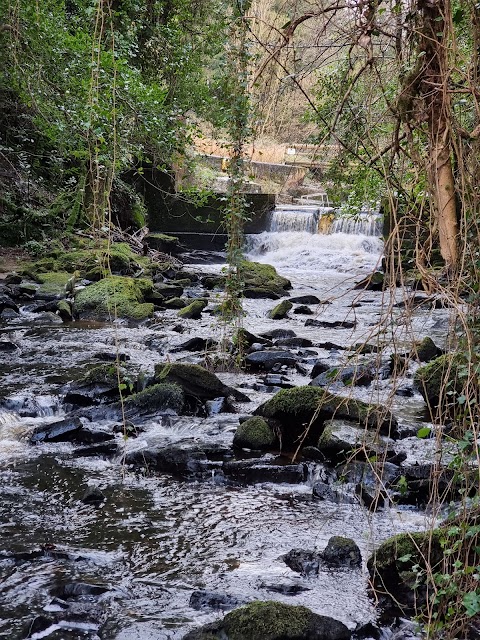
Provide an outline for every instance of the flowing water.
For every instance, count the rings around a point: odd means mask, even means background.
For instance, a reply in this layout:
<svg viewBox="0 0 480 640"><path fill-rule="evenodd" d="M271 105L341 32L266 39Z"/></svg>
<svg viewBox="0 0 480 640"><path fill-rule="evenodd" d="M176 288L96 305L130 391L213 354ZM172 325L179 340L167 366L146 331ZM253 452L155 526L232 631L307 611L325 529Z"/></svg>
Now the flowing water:
<svg viewBox="0 0 480 640"><path fill-rule="evenodd" d="M39 615L40 625L31 630L31 637L137 640L180 639L186 631L223 614L217 611L196 609L189 605L192 592L198 588L234 596L241 602L271 599L305 606L343 621L350 627L375 619L376 613L367 593L367 570L322 569L317 577L303 577L287 568L280 556L293 548L323 549L331 535L349 536L358 543L365 563L376 544L396 532L422 529L426 515L410 507L390 507L371 515L359 504L337 504L312 498L312 484L323 468L311 464L309 479L303 484L228 485L213 470L211 478L194 481L176 479L168 475L144 476L124 468L121 455L115 459L76 456L74 444L62 443L31 446L26 439L34 427L63 416L62 395L65 383L79 377L94 361L95 353L119 349L130 357L130 364L150 375L155 364L168 358L193 358L170 350L191 336L216 336L218 330L213 315L186 321L183 335L174 330L179 321L174 311L166 311L142 327L88 323L47 325L25 309L19 319L0 326L3 335L19 347L1 363L0 461L0 638L26 638L32 620ZM292 296L315 293L324 303L315 308L315 318L334 320L355 319L355 329L305 327L305 318L295 314L281 324L318 343L328 340L346 346L378 336L377 325L387 306L382 293L353 291L351 286L381 264L382 243L376 233L378 220L363 219L363 227L342 227L340 232L318 233L320 217L331 214L312 207L306 212L280 210L273 217L270 230L247 239L249 258L271 264L292 281ZM207 442L230 446L238 421L238 414L221 414L209 418L175 417L148 421L139 437L130 439L123 445L128 452L157 444ZM250 413L269 396L261 386L250 386L261 377L253 374L220 374L227 384L242 385L252 401L238 406L240 413ZM265 316L274 303L267 300L246 300L246 327L257 334L280 325ZM430 335L444 339L447 311L421 312L414 320L415 338ZM416 425L424 404L418 395L397 400L393 408L403 423ZM60 593L65 584L81 582L105 587L101 596L81 595L67 609ZM407 344L412 336L402 323L401 310L390 310L391 335ZM359 392L360 397L380 401L388 395L387 383L380 381ZM102 491L106 500L96 507L80 501L87 488L94 486ZM433 454L424 441L421 452L416 442L403 444L408 454L416 459ZM316 347L312 353L335 361L341 354ZM308 384L310 378L289 371L288 377L296 384ZM211 265L188 268L211 273Z"/></svg>

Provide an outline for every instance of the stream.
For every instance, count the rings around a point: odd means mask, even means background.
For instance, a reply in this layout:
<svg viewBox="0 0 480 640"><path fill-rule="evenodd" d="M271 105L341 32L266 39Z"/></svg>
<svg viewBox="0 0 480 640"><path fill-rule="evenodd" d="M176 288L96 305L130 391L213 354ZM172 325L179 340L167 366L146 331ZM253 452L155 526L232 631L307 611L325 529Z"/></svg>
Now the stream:
<svg viewBox="0 0 480 640"><path fill-rule="evenodd" d="M124 455L156 445L208 443L230 448L239 417L248 414L273 394L263 383L264 373L218 373L222 381L243 391L252 401L236 404L237 413L221 413L204 418L170 415L147 420L138 436L125 440L118 432L119 455L78 455L79 445L69 442L30 444L28 437L34 428L65 416L64 386L99 362L97 354L121 352L129 357L129 364L151 376L154 365L168 359L201 363L201 356L174 349L191 337L220 338L217 318L204 312L200 320L182 320L182 333L176 311L166 309L141 326L88 322L60 323L24 308L18 317L0 321L0 339L12 342L17 349L0 355L0 638L150 640L181 639L186 632L222 616L226 607L199 606L192 594L201 590L226 595L239 604L257 600L275 600L309 607L312 611L336 618L352 629L377 619L373 601L368 595L366 562L379 542L396 533L424 529L430 514L412 505L388 505L372 514L360 502L338 503L315 499L311 488L324 471L323 465L308 461L306 481L294 484L263 482L248 484L228 482L213 468L209 477L184 479L165 474L145 475L124 465ZM245 327L256 335L282 327L314 342L303 356L307 370L315 358L323 358L335 365L344 357L341 351L314 345L329 341L344 347L381 339L401 351L428 334L440 348L445 344L449 321L448 310L420 308L407 323L402 302L406 293L400 289L391 295L380 291L353 290L353 285L381 266L382 248L377 221L367 216L363 224L337 225L330 234L317 234L311 211L279 211L269 230L247 238L248 258L272 265L292 282L291 296L316 295L323 303L312 307L315 319L354 321L354 329L305 326L306 316L290 313L286 320L271 320L265 315L277 302L263 299L245 299ZM280 556L295 548L323 550L334 534L354 539L362 552L362 568L322 568L316 576L303 576L289 569ZM349 391L367 402L390 402L401 427L415 431L426 425L423 398L414 391L407 397L393 395L390 380L375 380L367 387L354 387ZM434 442L408 437L397 443L409 461L427 461L434 455ZM185 268L200 274L220 273L222 264L188 264ZM293 386L309 384L309 376L294 368L284 373ZM101 504L81 500L92 486L102 492ZM98 429L107 428L108 420L99 420ZM411 386L411 370L402 382ZM77 593L69 592L69 585L77 585ZM191 293L199 296L194 282Z"/></svg>

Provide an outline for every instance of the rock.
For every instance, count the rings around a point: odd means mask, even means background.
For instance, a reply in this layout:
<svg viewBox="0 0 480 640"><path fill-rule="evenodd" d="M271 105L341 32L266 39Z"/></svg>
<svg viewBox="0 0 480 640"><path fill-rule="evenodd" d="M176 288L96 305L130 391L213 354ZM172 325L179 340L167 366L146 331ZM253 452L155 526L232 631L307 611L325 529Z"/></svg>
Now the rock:
<svg viewBox="0 0 480 640"><path fill-rule="evenodd" d="M233 388L222 383L216 375L208 371L200 365L193 364L173 363L163 363L155 366L155 381L165 383L167 382L179 385L183 390L185 394L203 400L212 400L221 396L226 397L232 396L237 400L241 402L245 402L249 401L248 396Z"/></svg>
<svg viewBox="0 0 480 640"><path fill-rule="evenodd" d="M414 346L413 352L421 362L427 363L443 354L442 350L437 347L431 338L427 336L422 340Z"/></svg>
<svg viewBox="0 0 480 640"><path fill-rule="evenodd" d="M310 315L314 315L314 311L309 308L309 307L305 305L301 305L294 308L293 311L294 314Z"/></svg>
<svg viewBox="0 0 480 640"><path fill-rule="evenodd" d="M106 501L106 497L101 490L97 487L87 487L81 499L84 504L91 504L97 507ZM58 597L62 597L60 594Z"/></svg>
<svg viewBox="0 0 480 640"><path fill-rule="evenodd" d="M360 550L357 544L352 539L339 536L334 536L329 539L326 549L321 554L322 560L331 566L340 567L360 567L362 563L362 559Z"/></svg>
<svg viewBox="0 0 480 640"><path fill-rule="evenodd" d="M276 438L272 430L263 418L259 417L252 417L239 425L234 436L233 443L234 447L247 448L257 450L262 450L269 449L276 443Z"/></svg>
<svg viewBox="0 0 480 640"><path fill-rule="evenodd" d="M403 386L396 389L395 390L395 395L402 397L413 397L414 395L414 391L413 386Z"/></svg>
<svg viewBox="0 0 480 640"><path fill-rule="evenodd" d="M273 369L275 365L285 365L288 367L294 367L298 359L293 354L287 351L263 350L248 354L245 359L246 365L252 369L263 370L261 369L269 371Z"/></svg>
<svg viewBox="0 0 480 640"><path fill-rule="evenodd" d="M324 422L324 430L318 441L317 446L320 451L328 458L334 461L351 456L355 453L359 454L361 457L366 458L379 454L387 448L387 444L372 431L367 431L341 420L335 419Z"/></svg>
<svg viewBox="0 0 480 640"><path fill-rule="evenodd" d="M82 444L94 444L107 442L112 440L115 438L114 434L108 431L101 429L95 429L84 427L75 435L75 441Z"/></svg>
<svg viewBox="0 0 480 640"><path fill-rule="evenodd" d="M281 328L277 329L271 330L259 335L263 338L265 338L273 340L274 339L291 338L296 337L296 333L292 330L288 329Z"/></svg>
<svg viewBox="0 0 480 640"><path fill-rule="evenodd" d="M446 396L446 391L451 392L461 393L463 387L463 383L460 375L461 361L458 355L450 354L446 354L436 358L416 371L414 377L414 387L419 391L430 408L436 408L439 404L442 396L442 407L446 408L451 401L450 396Z"/></svg>
<svg viewBox="0 0 480 640"><path fill-rule="evenodd" d="M70 303L66 300L59 300L56 305L57 310L59 315L63 321L71 321L73 318L72 309Z"/></svg>
<svg viewBox="0 0 480 640"><path fill-rule="evenodd" d="M163 448L152 448L144 450L139 450L127 453L125 457L125 464L137 467L145 468L150 472L170 473L174 475L187 476L204 472L207 468L207 458L205 452L198 446L184 447L180 445L170 445Z"/></svg>
<svg viewBox="0 0 480 640"><path fill-rule="evenodd" d="M374 377L374 371L368 366L360 365L354 366L332 367L315 377L310 383L311 386L322 387L327 387L338 381L342 383L346 386L368 386L372 381Z"/></svg>
<svg viewBox="0 0 480 640"><path fill-rule="evenodd" d="M174 411L177 415L181 413L184 406L184 395L181 386L175 383L167 382L162 382L148 387L143 390L124 399L124 411L125 417L130 418Z"/></svg>
<svg viewBox="0 0 480 640"><path fill-rule="evenodd" d="M205 339L198 337L194 337L179 345L170 351L172 352L187 351L204 351L217 345L217 343L214 339L210 338Z"/></svg>
<svg viewBox="0 0 480 640"><path fill-rule="evenodd" d="M380 606L402 612L401 615L412 614L426 603L427 589L425 583L426 575L430 576L437 572L442 573L443 550L441 540L444 533L437 529L430 532L404 533L392 537L383 542L368 561L367 566L370 573L371 583L379 598Z"/></svg>
<svg viewBox="0 0 480 640"><path fill-rule="evenodd" d="M312 319L307 319L304 326L310 326L322 328L333 328L354 329L356 326L356 321L352 321L342 320L337 321Z"/></svg>
<svg viewBox="0 0 480 640"><path fill-rule="evenodd" d="M250 299L269 299L276 300L281 299L282 295L274 291L260 287L246 287L243 292L244 297Z"/></svg>
<svg viewBox="0 0 480 640"><path fill-rule="evenodd" d="M144 297L151 292L153 284L150 280L116 276L109 276L78 291L75 296L74 309L75 315L81 318L85 318L101 320L111 320L117 317L133 320L143 320L153 315L153 304L144 302Z"/></svg>
<svg viewBox="0 0 480 640"><path fill-rule="evenodd" d="M270 291L270 292L285 296L287 290L291 288L291 284L289 280L279 275L274 267L270 265L255 262L243 261L241 264L241 275L247 289L258 288Z"/></svg>
<svg viewBox="0 0 480 640"><path fill-rule="evenodd" d="M275 346L293 347L309 347L313 346L313 342L309 339L298 337L291 338L280 338L275 341Z"/></svg>
<svg viewBox="0 0 480 640"><path fill-rule="evenodd" d="M148 247L164 253L175 254L179 253L183 248L178 237L160 233L150 233L145 236L144 241Z"/></svg>
<svg viewBox="0 0 480 640"><path fill-rule="evenodd" d="M357 343L349 350L356 352L357 354L364 355L374 353L379 353L383 348L376 344L362 343Z"/></svg>
<svg viewBox="0 0 480 640"><path fill-rule="evenodd" d="M280 320L285 318L290 310L292 309L292 303L287 300L284 300L276 306L267 314L269 318L276 320Z"/></svg>
<svg viewBox="0 0 480 640"><path fill-rule="evenodd" d="M36 299L47 300L52 300L64 298L66 294L66 288L67 282L72 278L72 273L64 271L57 272L53 271L54 272L38 273L37 277L40 283L35 295Z"/></svg>
<svg viewBox="0 0 480 640"><path fill-rule="evenodd" d="M354 290L382 291L384 286L384 276L383 272L376 271L359 282L354 286Z"/></svg>
<svg viewBox="0 0 480 640"><path fill-rule="evenodd" d="M227 461L223 463L222 469L226 477L244 483L263 483L267 482L276 483L298 484L305 481L307 474L306 466L302 464L290 465L277 465L269 462L265 459L248 459L250 460Z"/></svg>
<svg viewBox="0 0 480 640"><path fill-rule="evenodd" d="M196 590L191 594L189 602L190 607L199 610L205 609L224 610L229 610L239 606L245 602L236 597L226 594L212 592L204 590Z"/></svg>
<svg viewBox="0 0 480 640"><path fill-rule="evenodd" d="M270 339L264 337L260 337L253 334L244 328L240 328L233 340L237 343L242 343L244 349L246 349L254 344L258 344L266 346L272 346L272 343Z"/></svg>
<svg viewBox="0 0 480 640"><path fill-rule="evenodd" d="M182 640L322 640L350 640L351 634L347 627L340 622L329 617L316 614L305 607L288 605L280 602L267 601L252 603L228 613L223 619L206 625L198 630L190 631Z"/></svg>
<svg viewBox="0 0 480 640"><path fill-rule="evenodd" d="M293 596L297 595L306 591L310 591L311 589L300 584L292 583L282 583L268 584L262 583L259 588L274 592L279 593L285 596Z"/></svg>
<svg viewBox="0 0 480 640"><path fill-rule="evenodd" d="M326 372L331 368L329 364L328 363L321 360L317 360L314 365L310 374L311 379L312 378L316 378L321 374Z"/></svg>
<svg viewBox="0 0 480 640"><path fill-rule="evenodd" d="M289 568L305 576L314 574L318 574L322 555L317 552L300 549L293 549L286 554L282 558Z"/></svg>
<svg viewBox="0 0 480 640"><path fill-rule="evenodd" d="M15 312L15 313L19 313L19 308L15 302L6 294L2 292L0 292L0 313L4 311L5 309L9 309Z"/></svg>
<svg viewBox="0 0 480 640"><path fill-rule="evenodd" d="M116 455L118 451L118 445L116 441L108 441L106 442L102 442L88 446L80 447L76 449L73 453L73 457L87 457L110 458Z"/></svg>
<svg viewBox="0 0 480 640"><path fill-rule="evenodd" d="M91 356L95 359L107 362L117 362L115 361L124 362L130 360L130 356L124 353L106 352L98 352Z"/></svg>
<svg viewBox="0 0 480 640"><path fill-rule="evenodd" d="M47 442L68 441L73 439L83 427L82 423L78 418L68 419L53 422L47 425L42 425L35 428L30 437L30 442L34 444L40 442Z"/></svg>
<svg viewBox="0 0 480 640"><path fill-rule="evenodd" d="M64 399L65 403L84 407L104 403L110 403L120 399L120 394L119 383L125 385L124 395L128 395L128 389L126 383L127 373L123 367L117 367L115 363L109 363L100 365L93 368L82 378L73 382L67 387Z"/></svg>
<svg viewBox="0 0 480 640"><path fill-rule="evenodd" d="M338 345L338 344L330 342L331 341L327 341L325 342L319 343L315 346L328 350L345 350L346 347Z"/></svg>
<svg viewBox="0 0 480 640"><path fill-rule="evenodd" d="M183 294L184 288L177 284L168 284L161 282L155 282L154 287L154 292L161 295L164 300L170 300L175 298L179 298Z"/></svg>
<svg viewBox="0 0 480 640"><path fill-rule="evenodd" d="M66 583L59 585L50 591L52 596L63 600L67 600L71 598L76 598L80 596L99 596L111 590L108 586L91 584L82 582L72 582L70 583Z"/></svg>
<svg viewBox="0 0 480 640"><path fill-rule="evenodd" d="M199 319L203 310L204 310L207 305L207 301L198 299L196 300L179 311L177 315L182 318L187 319Z"/></svg>
<svg viewBox="0 0 480 640"><path fill-rule="evenodd" d="M397 421L388 410L378 405L368 404L353 398L346 398L332 394L324 389L308 386L303 386L292 389L281 390L271 399L259 406L254 413L274 422L281 429L282 443L292 444L303 435L306 427L310 428L308 437L305 441L306 445L316 443L323 430L325 421L331 419L334 415L338 420L342 418L367 428L378 429L386 435L395 435L397 428Z"/></svg>
<svg viewBox="0 0 480 640"><path fill-rule="evenodd" d="M8 286L9 285L17 285L21 283L23 279L21 275L20 275L15 272L11 272L7 274L3 280L4 284Z"/></svg>
<svg viewBox="0 0 480 640"><path fill-rule="evenodd" d="M313 305L320 304L320 300L317 296L313 295L302 295L304 296L299 296L292 298L290 298L290 301L295 304L306 305Z"/></svg>
<svg viewBox="0 0 480 640"><path fill-rule="evenodd" d="M292 388L295 386L284 376L280 374L271 373L266 375L263 379L263 383L267 386L275 386L281 388Z"/></svg>
<svg viewBox="0 0 480 640"><path fill-rule="evenodd" d="M12 342L10 341L4 340L0 340L0 352L12 352L17 350L18 346Z"/></svg>
<svg viewBox="0 0 480 640"><path fill-rule="evenodd" d="M175 310L183 309L189 304L186 300L179 297L175 297L164 301L162 304L166 309L177 309Z"/></svg>

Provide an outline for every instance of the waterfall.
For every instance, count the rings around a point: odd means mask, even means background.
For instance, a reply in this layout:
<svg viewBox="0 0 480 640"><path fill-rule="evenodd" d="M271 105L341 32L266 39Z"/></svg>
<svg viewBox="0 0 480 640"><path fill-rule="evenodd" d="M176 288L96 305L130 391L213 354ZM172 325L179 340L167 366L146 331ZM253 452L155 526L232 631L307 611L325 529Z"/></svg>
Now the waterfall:
<svg viewBox="0 0 480 640"><path fill-rule="evenodd" d="M350 235L361 235L375 237L380 237L382 233L382 216L377 213L361 212L355 216L338 215L332 207L289 205L280 205L271 213L268 232L304 232L312 234L330 234L342 233Z"/></svg>
<svg viewBox="0 0 480 640"><path fill-rule="evenodd" d="M382 234L382 216L377 213L370 213L362 212L355 217L347 216L339 216L334 219L330 228L329 233L343 233L355 235L362 235L380 237Z"/></svg>
<svg viewBox="0 0 480 640"><path fill-rule="evenodd" d="M319 227L323 217L329 216L333 213L333 209L329 207L310 206L280 205L275 208L271 215L268 231L275 232L305 232L313 234L319 233Z"/></svg>

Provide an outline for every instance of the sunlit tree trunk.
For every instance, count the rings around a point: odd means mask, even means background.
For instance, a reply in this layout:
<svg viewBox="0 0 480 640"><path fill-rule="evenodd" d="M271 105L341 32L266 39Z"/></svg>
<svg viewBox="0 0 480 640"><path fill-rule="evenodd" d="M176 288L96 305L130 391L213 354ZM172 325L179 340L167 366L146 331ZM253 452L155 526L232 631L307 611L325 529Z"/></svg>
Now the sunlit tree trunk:
<svg viewBox="0 0 480 640"><path fill-rule="evenodd" d="M419 6L423 19L423 26L420 44L420 54L424 56L424 70L422 76L422 91L425 101L429 141L429 183L434 202L439 233L440 251L448 269L453 271L458 262L458 225L456 207L454 175L452 165L451 114L451 100L449 92L449 83L450 71L448 66L449 24L449 14L451 8L448 0L419 0Z"/></svg>

